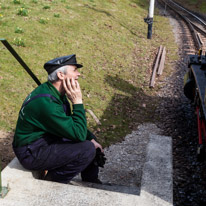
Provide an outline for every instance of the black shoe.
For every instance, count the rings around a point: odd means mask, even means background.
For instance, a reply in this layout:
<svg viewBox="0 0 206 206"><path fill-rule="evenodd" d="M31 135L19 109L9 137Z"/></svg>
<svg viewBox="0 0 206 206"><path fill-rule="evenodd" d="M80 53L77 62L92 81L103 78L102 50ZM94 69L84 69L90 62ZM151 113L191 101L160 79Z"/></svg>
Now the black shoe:
<svg viewBox="0 0 206 206"><path fill-rule="evenodd" d="M99 184L103 184L102 183L98 178L94 179L82 179L83 182L87 182Z"/></svg>
<svg viewBox="0 0 206 206"><path fill-rule="evenodd" d="M48 181L52 181L52 177L49 175L51 174L47 174L44 178L44 180Z"/></svg>

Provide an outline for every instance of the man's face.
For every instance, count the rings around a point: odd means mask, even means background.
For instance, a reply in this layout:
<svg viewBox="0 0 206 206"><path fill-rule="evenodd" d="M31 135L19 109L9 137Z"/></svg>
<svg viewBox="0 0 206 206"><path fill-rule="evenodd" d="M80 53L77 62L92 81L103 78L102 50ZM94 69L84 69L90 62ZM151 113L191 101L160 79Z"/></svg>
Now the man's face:
<svg viewBox="0 0 206 206"><path fill-rule="evenodd" d="M68 67L65 75L65 80L67 78L71 78L69 79L73 78L74 80L78 80L78 79L80 75L80 74L76 66L70 65L66 66Z"/></svg>

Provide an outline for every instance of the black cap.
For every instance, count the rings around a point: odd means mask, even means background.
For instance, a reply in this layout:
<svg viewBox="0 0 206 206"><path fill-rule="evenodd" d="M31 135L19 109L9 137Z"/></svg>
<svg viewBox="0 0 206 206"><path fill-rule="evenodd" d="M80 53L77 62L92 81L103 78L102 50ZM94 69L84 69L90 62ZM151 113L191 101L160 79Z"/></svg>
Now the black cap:
<svg viewBox="0 0 206 206"><path fill-rule="evenodd" d="M53 59L49 61L44 64L44 67L48 74L50 74L57 69L63 66L70 65L74 65L78 67L76 68L80 68L84 66L80 64L77 64L76 57L76 55L75 54L71 54L73 55L64 56Z"/></svg>

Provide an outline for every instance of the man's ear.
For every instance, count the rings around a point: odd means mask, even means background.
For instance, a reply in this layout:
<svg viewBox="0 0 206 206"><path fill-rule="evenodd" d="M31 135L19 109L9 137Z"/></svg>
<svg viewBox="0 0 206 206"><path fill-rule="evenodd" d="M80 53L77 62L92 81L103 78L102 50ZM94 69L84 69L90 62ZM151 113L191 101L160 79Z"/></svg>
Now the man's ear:
<svg viewBox="0 0 206 206"><path fill-rule="evenodd" d="M59 79L60 80L64 80L65 78L65 74L63 72L59 71L58 73L57 71L57 76Z"/></svg>

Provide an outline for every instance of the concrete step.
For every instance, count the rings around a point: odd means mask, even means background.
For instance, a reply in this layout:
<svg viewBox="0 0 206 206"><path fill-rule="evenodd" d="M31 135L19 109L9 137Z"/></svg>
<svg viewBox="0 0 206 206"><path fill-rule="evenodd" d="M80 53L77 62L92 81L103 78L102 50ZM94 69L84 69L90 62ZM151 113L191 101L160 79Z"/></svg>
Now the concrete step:
<svg viewBox="0 0 206 206"><path fill-rule="evenodd" d="M70 184L76 186L86 187L104 190L109 191L117 192L121 193L137 195L140 195L140 189L139 187L131 186L117 185L108 183L98 184L93 183L83 182L79 179L75 179L72 181L70 181Z"/></svg>
<svg viewBox="0 0 206 206"><path fill-rule="evenodd" d="M172 144L171 137L168 137L155 134L149 134L149 141L146 148L146 154L145 163L142 172L142 176L141 187L133 185L129 186L125 185L120 185L106 182L102 185L83 183L78 177L72 181L68 185L35 179L36 175L35 173L24 169L19 163L16 157L2 172L2 178L3 186L9 185L10 190L6 196L2 199L0 199L0 205L7 206L29 206L27 205L36 206L36 205L41 206L72 205L84 206L89 205L101 206L105 205L112 206L118 205L119 206L127 205L136 206L168 206L173 204L172 172Z"/></svg>

